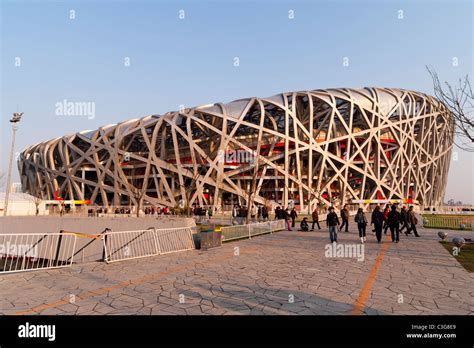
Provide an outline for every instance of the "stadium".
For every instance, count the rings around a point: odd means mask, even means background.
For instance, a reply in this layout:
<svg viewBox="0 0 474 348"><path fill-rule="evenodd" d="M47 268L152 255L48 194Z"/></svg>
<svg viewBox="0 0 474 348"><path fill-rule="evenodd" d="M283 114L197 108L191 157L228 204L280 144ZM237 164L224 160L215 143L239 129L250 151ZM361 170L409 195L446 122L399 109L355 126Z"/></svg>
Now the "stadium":
<svg viewBox="0 0 474 348"><path fill-rule="evenodd" d="M170 207L200 205L228 211L235 204L245 205L251 195L252 201L270 206L294 206L301 211L310 211L315 207L340 206L346 204L368 205L392 199L415 204L421 209L437 207L443 203L454 135L454 121L446 106L433 97L419 92L389 88L341 88L283 93L267 98L250 97L225 104L217 103L135 119L61 137L30 146L19 155L18 164L23 191L46 200L89 201L93 204L108 207L134 205Z"/></svg>

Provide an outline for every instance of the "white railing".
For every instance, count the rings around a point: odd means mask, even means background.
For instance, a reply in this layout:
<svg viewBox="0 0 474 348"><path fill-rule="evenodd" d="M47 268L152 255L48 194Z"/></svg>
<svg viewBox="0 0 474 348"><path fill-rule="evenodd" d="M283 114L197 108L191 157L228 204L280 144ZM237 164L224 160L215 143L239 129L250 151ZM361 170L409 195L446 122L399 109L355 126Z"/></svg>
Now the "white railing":
<svg viewBox="0 0 474 348"><path fill-rule="evenodd" d="M108 263L157 255L193 249L195 248L191 228L185 228L153 229L129 231L107 232L102 235L105 255L104 261Z"/></svg>
<svg viewBox="0 0 474 348"><path fill-rule="evenodd" d="M430 228L442 228L462 230L474 230L474 217L471 216L461 217L456 216L452 217L432 215L423 215L422 218L423 227Z"/></svg>
<svg viewBox="0 0 474 348"><path fill-rule="evenodd" d="M133 259L155 255L159 254L159 249L156 238L155 229L148 229L146 230L123 231L111 232L107 232L102 235L104 250L104 261L108 263L118 261L129 259Z"/></svg>
<svg viewBox="0 0 474 348"><path fill-rule="evenodd" d="M72 266L77 236L73 234L65 232L66 233L34 233L12 234L0 234L0 273L5 273L58 268Z"/></svg>
<svg viewBox="0 0 474 348"><path fill-rule="evenodd" d="M182 251L194 249L195 247L193 237L192 228L170 228L168 229L163 229L155 230L156 234L157 243L159 248L160 254L164 254Z"/></svg>
<svg viewBox="0 0 474 348"><path fill-rule="evenodd" d="M251 238L258 235L272 233L276 231L280 231L286 228L286 224L285 220L273 220L269 221L244 225L237 225L222 227L222 241L226 241L245 238Z"/></svg>

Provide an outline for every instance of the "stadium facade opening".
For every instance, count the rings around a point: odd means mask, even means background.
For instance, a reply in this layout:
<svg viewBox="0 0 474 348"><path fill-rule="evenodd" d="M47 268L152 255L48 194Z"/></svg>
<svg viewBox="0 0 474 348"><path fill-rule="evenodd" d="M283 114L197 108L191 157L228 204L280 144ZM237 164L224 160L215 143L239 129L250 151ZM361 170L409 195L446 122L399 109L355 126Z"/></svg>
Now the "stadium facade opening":
<svg viewBox="0 0 474 348"><path fill-rule="evenodd" d="M328 206L356 202L368 204L386 199L410 200L424 208L439 206L443 201L454 135L453 118L446 106L431 96L407 90L387 88L352 89L342 88L283 93L267 98L246 98L225 104L219 103L131 120L49 140L29 147L20 154L18 162L23 191L44 199L89 200L95 204L109 207L134 205L138 199L145 205L176 207L185 204L197 204L227 210L234 204L246 204L249 191L254 192L255 203L286 206L292 204L304 212L318 205Z"/></svg>

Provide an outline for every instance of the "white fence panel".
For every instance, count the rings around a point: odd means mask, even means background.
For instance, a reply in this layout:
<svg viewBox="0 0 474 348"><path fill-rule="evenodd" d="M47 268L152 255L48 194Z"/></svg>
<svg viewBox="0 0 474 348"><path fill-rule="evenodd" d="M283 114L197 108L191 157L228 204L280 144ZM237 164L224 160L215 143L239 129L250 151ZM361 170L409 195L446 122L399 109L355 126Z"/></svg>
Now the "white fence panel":
<svg viewBox="0 0 474 348"><path fill-rule="evenodd" d="M109 263L113 262L146 257L194 249L195 247L191 228L171 228L169 229L152 229L132 231L128 231L108 232L103 234L103 239L105 254L105 262Z"/></svg>
<svg viewBox="0 0 474 348"><path fill-rule="evenodd" d="M222 240L226 241L245 238L250 238L254 236L270 233L286 229L285 220L272 220L270 221L250 224L244 225L237 225L222 227Z"/></svg>
<svg viewBox="0 0 474 348"><path fill-rule="evenodd" d="M250 238L248 225L235 225L233 226L229 226L223 227L221 228L222 234L222 241L226 241L244 238Z"/></svg>
<svg viewBox="0 0 474 348"><path fill-rule="evenodd" d="M22 234L0 234L0 273L6 273L67 267L72 265L76 242L77 237L73 234L67 233L26 233Z"/></svg>
<svg viewBox="0 0 474 348"><path fill-rule="evenodd" d="M156 238L154 229L148 229L146 230L126 231L108 232L103 234L103 239L105 255L105 262L109 263L123 260L140 258L159 254L159 249Z"/></svg>
<svg viewBox="0 0 474 348"><path fill-rule="evenodd" d="M272 233L273 231L272 226L272 222L274 221L269 221L267 222L257 223L249 225L250 230L250 234L251 236L255 236L263 234Z"/></svg>
<svg viewBox="0 0 474 348"><path fill-rule="evenodd" d="M156 238L158 243L160 254L164 254L194 249L195 247L193 239L192 232L191 228L173 228L169 229L162 229L156 230Z"/></svg>

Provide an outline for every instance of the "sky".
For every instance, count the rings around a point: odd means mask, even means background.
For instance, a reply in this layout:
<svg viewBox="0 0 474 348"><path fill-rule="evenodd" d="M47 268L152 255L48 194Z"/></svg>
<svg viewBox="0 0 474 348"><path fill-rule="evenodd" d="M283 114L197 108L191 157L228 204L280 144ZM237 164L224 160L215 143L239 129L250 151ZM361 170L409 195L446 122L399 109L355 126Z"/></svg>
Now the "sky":
<svg viewBox="0 0 474 348"><path fill-rule="evenodd" d="M7 172L11 132L9 120L14 111L25 112L17 133L16 153L32 144L60 136L133 118L217 102L226 102L250 96L267 97L281 92L339 87L390 87L410 89L433 95L432 81L424 66L429 66L437 71L441 80L453 83L467 74L473 76L473 1L244 1L16 1L0 0L0 146L0 171ZM455 148L456 153L451 163L445 200L452 199L474 204L474 155ZM59 113L57 107L65 101L93 104L94 112L71 116ZM14 165L13 182L19 182L18 170Z"/></svg>

